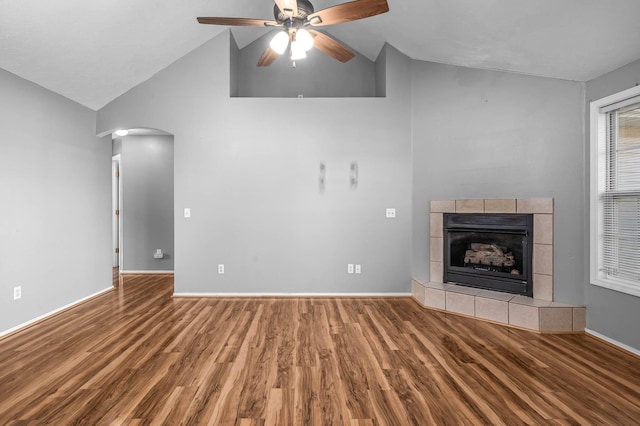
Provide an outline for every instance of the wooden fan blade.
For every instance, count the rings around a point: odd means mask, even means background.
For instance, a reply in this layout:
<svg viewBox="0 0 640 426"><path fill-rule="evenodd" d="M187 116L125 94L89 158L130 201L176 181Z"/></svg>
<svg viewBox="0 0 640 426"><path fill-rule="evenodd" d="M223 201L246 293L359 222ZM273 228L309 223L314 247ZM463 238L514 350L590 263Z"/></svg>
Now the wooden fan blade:
<svg viewBox="0 0 640 426"><path fill-rule="evenodd" d="M272 21L259 19L241 18L219 17L198 17L197 19L200 24L222 25L229 26L280 26L276 21Z"/></svg>
<svg viewBox="0 0 640 426"><path fill-rule="evenodd" d="M307 21L314 26L322 26L335 24L353 21L369 17L388 12L389 8L386 0L357 0L337 5L311 14L307 17Z"/></svg>
<svg viewBox="0 0 640 426"><path fill-rule="evenodd" d="M331 57L343 63L347 62L355 57L355 54L339 42L326 34L315 30L308 30L314 37L314 47Z"/></svg>
<svg viewBox="0 0 640 426"><path fill-rule="evenodd" d="M298 15L298 11L297 2L296 0L274 0L280 11L286 14L291 17L295 17Z"/></svg>
<svg viewBox="0 0 640 426"><path fill-rule="evenodd" d="M271 65L279 56L280 55L271 48L272 47L267 47L267 48L263 53L257 64L257 66L262 67Z"/></svg>

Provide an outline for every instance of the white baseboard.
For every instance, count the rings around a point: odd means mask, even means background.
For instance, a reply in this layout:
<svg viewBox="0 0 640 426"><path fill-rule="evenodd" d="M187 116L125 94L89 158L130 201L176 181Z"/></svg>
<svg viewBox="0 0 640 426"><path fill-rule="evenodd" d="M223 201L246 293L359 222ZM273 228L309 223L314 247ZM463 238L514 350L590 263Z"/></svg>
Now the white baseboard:
<svg viewBox="0 0 640 426"><path fill-rule="evenodd" d="M640 357L640 350L627 345L610 338L595 331L589 329L585 329L585 333L589 334L595 337L605 341L615 346L632 353Z"/></svg>
<svg viewBox="0 0 640 426"><path fill-rule="evenodd" d="M43 320L56 314L73 307L74 306L82 303L88 300L110 291L114 289L114 287L109 287L102 290L66 305L42 315L19 325L9 329L0 332L0 337L13 333L23 328L25 328L35 323Z"/></svg>
<svg viewBox="0 0 640 426"><path fill-rule="evenodd" d="M227 298L235 298L244 297L248 298L253 297L316 297L320 298L324 297L328 298L341 297L360 297L364 298L371 297L411 297L411 293L407 292L400 293L174 293L173 297L198 297Z"/></svg>
<svg viewBox="0 0 640 426"><path fill-rule="evenodd" d="M145 274L174 274L174 270L122 270L121 269L120 274L138 274L136 275Z"/></svg>

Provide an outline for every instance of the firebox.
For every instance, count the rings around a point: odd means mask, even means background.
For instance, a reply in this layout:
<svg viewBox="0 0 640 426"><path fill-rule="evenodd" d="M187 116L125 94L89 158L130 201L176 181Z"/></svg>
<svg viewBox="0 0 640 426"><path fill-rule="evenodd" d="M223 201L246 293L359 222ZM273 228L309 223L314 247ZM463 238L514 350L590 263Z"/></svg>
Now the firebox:
<svg viewBox="0 0 640 426"><path fill-rule="evenodd" d="M477 213L460 214L446 213L443 216L444 234L444 282L450 282L462 285L529 296L533 297L532 272L533 214L499 214Z"/></svg>

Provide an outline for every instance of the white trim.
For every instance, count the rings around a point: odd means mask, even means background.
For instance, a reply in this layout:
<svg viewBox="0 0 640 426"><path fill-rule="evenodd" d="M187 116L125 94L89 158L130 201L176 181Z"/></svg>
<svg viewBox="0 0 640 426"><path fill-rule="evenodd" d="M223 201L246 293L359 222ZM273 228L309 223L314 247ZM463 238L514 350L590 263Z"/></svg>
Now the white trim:
<svg viewBox="0 0 640 426"><path fill-rule="evenodd" d="M595 284L598 279L599 251L599 223L600 219L598 197L599 192L598 187L598 182L599 176L598 165L599 147L601 138L599 133L605 132L604 118L600 111L601 104L606 104L605 100L591 102L590 107L590 189L589 193L590 197L590 283Z"/></svg>
<svg viewBox="0 0 640 426"><path fill-rule="evenodd" d="M118 260L118 267L119 269L123 268L124 264L123 265L124 258L123 254L124 250L124 237L123 228L124 224L123 209L123 193L122 170L122 154L117 154L112 156L112 162L116 161L118 165L118 207L119 211L118 220L118 243L119 247Z"/></svg>
<svg viewBox="0 0 640 426"><path fill-rule="evenodd" d="M590 284L631 295L640 297L640 290L637 286L631 285L625 282L602 278L598 269L600 262L600 212L598 199L600 194L599 181L600 175L598 165L607 159L601 159L600 156L606 156L606 116L601 110L608 106L640 95L640 86L636 86L629 89L590 102L590 138L589 142L590 156L590 187L589 191L590 203L590 222L589 226L590 236L589 261L590 259L589 276Z"/></svg>
<svg viewBox="0 0 640 426"><path fill-rule="evenodd" d="M0 337L10 334L28 326L52 316L62 311L66 310L95 297L108 292L115 289L112 286L107 288L85 297L66 305L30 320L19 325L4 331L0 332Z"/></svg>
<svg viewBox="0 0 640 426"><path fill-rule="evenodd" d="M640 97L634 96L629 97L625 96L623 100L614 103L606 106L602 106L600 109L600 113L605 113L609 112L629 106L634 104L640 102Z"/></svg>
<svg viewBox="0 0 640 426"><path fill-rule="evenodd" d="M207 297L218 298L271 297L343 297L360 297L364 298L369 297L411 297L411 292L403 292L401 293L174 293L173 297Z"/></svg>
<svg viewBox="0 0 640 426"><path fill-rule="evenodd" d="M632 353L640 357L640 349L637 349L617 341L608 337L597 332L587 328L584 332L588 334L605 341L619 348Z"/></svg>
<svg viewBox="0 0 640 426"><path fill-rule="evenodd" d="M120 274L174 274L174 270L122 270L121 269Z"/></svg>
<svg viewBox="0 0 640 426"><path fill-rule="evenodd" d="M613 104L622 100L628 98L635 96L640 95L640 86L636 86L597 100L592 101L592 105L597 104L599 108L607 106Z"/></svg>
<svg viewBox="0 0 640 426"><path fill-rule="evenodd" d="M111 248L112 252L114 266L120 268L120 215L116 215L114 210L120 210L120 154L111 156L111 234L111 238L113 243ZM114 252L116 247L118 248L118 253Z"/></svg>

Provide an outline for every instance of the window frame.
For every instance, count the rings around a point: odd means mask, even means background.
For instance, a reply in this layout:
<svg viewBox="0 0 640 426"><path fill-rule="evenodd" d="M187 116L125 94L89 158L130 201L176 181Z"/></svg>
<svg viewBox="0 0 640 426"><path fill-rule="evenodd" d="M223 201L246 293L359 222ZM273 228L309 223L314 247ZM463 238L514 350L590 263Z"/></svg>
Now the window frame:
<svg viewBox="0 0 640 426"><path fill-rule="evenodd" d="M590 284L639 297L640 297L640 283L607 277L600 271L602 252L602 238L601 238L603 223L601 215L600 202L601 189L599 184L601 176L605 176L607 172L606 164L607 160L607 112L602 110L615 104L622 103L640 95L640 85L618 93L590 102Z"/></svg>

